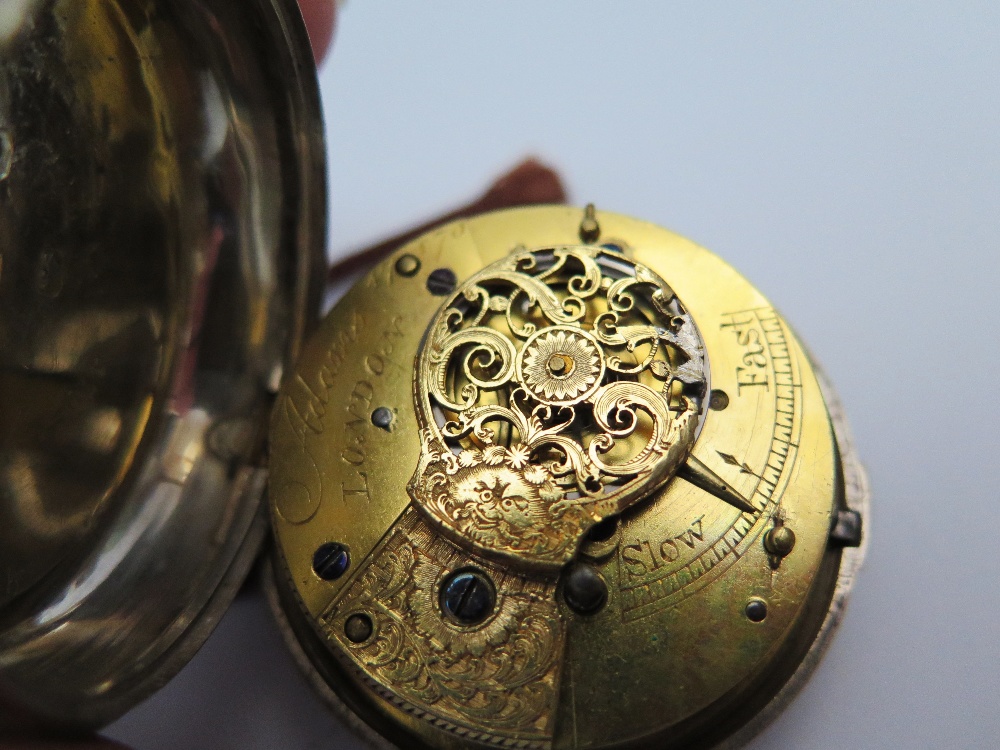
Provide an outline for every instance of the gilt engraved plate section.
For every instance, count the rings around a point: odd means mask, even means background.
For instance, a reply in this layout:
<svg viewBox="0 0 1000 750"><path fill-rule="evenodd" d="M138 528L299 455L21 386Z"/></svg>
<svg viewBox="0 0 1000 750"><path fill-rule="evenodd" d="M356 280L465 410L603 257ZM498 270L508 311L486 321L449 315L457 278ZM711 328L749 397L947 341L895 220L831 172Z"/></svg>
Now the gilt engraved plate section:
<svg viewBox="0 0 1000 750"><path fill-rule="evenodd" d="M407 490L417 506L444 534L475 552L532 569L553 571L573 557L582 536L596 523L638 501L668 479L688 455L702 422L709 381L704 343L693 320L665 281L647 268L610 249L590 246L564 246L537 250L518 250L471 277L448 299L431 324L419 354L414 392L422 455Z"/></svg>
<svg viewBox="0 0 1000 750"><path fill-rule="evenodd" d="M802 427L802 389L799 364L790 346L779 315L773 308L761 308L726 314L722 319L719 330L741 350L740 364L735 374L736 390L733 397L761 396L771 403L769 419L773 419L772 434L766 451L758 455L738 457L716 449L713 456L706 456L735 480L741 477L753 480L747 498L758 510L757 514L742 513L719 534L708 536L699 517L680 535L658 539L624 537L620 549L619 579L622 619L627 622L667 609L720 577L771 524L794 470Z"/></svg>
<svg viewBox="0 0 1000 750"><path fill-rule="evenodd" d="M474 561L438 535L417 512L411 509L405 513L380 549L371 556L343 596L322 615L322 628L328 638L337 642L364 682L397 708L463 738L510 748L547 748L551 746L565 633L555 601L555 584L532 581ZM442 581L452 573L475 566L488 574L496 586L496 606L491 616L475 627L457 625L442 616L438 603ZM370 636L358 644L346 637L348 618L359 615L369 617L373 625Z"/></svg>

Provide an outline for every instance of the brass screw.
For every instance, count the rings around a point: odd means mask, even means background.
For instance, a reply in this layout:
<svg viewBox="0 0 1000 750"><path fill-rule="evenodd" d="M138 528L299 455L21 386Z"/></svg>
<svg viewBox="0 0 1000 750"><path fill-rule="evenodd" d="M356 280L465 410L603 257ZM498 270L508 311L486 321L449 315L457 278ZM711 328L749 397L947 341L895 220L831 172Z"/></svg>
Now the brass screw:
<svg viewBox="0 0 1000 750"><path fill-rule="evenodd" d="M764 539L764 546L769 553L778 557L785 557L791 552L795 544L795 534L791 529L784 525L777 525L767 532Z"/></svg>
<svg viewBox="0 0 1000 750"><path fill-rule="evenodd" d="M579 228L579 235L582 241L589 244L596 242L600 235L600 227L596 219L595 211L595 207L592 203L586 205L584 217Z"/></svg>
<svg viewBox="0 0 1000 750"><path fill-rule="evenodd" d="M419 271L421 264L419 259L415 256L411 254L404 254L397 259L395 266L396 272L405 277L412 277Z"/></svg>

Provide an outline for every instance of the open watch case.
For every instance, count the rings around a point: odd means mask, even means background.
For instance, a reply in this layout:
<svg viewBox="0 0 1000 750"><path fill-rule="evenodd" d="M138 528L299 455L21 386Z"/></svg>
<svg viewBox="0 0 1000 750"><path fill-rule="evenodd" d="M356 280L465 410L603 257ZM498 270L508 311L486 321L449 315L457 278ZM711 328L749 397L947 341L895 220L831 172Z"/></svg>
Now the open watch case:
<svg viewBox="0 0 1000 750"><path fill-rule="evenodd" d="M297 7L291 0L23 0L0 14L0 520L0 734L70 732L101 727L152 693L190 659L225 611L264 544L268 595L291 650L329 705L373 745L436 748L737 748L777 714L813 670L839 620L863 553L868 487L834 391L785 320L753 286L717 256L668 230L610 212L551 204L464 216L412 238L364 275L320 322L319 301L326 280L324 146L315 69Z"/></svg>

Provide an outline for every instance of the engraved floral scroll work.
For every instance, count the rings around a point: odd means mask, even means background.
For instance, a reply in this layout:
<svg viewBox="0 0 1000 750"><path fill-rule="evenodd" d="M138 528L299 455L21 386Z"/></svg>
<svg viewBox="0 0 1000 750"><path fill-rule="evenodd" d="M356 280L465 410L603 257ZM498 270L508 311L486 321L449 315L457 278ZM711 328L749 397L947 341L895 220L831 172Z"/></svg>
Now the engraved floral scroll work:
<svg viewBox="0 0 1000 750"><path fill-rule="evenodd" d="M566 631L556 604L554 583L530 580L499 568L485 567L496 588L497 606L486 621L475 627L462 627L441 616L437 603L442 580L451 572L477 563L434 532L418 512L409 509L389 534L382 548L366 561L366 566L344 595L323 614L326 635L337 642L364 682L398 708L458 736L501 747L540 750L551 747ZM345 634L347 619L362 614L373 624L369 638L354 643Z"/></svg>
<svg viewBox="0 0 1000 750"><path fill-rule="evenodd" d="M708 385L708 370L703 340L690 316L664 279L615 249L591 246L565 246L534 250L520 249L472 276L449 297L431 323L419 354L413 390L423 450L408 489L415 504L435 527L471 551L537 570L556 569L572 557L581 539L593 525L635 503L668 479L686 458L700 428Z"/></svg>

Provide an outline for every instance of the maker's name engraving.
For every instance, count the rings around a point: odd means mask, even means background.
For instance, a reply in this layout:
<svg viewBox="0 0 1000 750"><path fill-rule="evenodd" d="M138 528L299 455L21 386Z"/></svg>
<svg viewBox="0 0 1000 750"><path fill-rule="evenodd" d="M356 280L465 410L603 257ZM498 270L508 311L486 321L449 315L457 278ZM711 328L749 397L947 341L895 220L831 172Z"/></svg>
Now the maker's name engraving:
<svg viewBox="0 0 1000 750"><path fill-rule="evenodd" d="M403 335L402 316L394 316L379 338L376 349L364 355L363 366L366 375L356 381L348 397L343 432L345 441L339 455L340 460L349 466L340 485L342 500L370 500L368 474L363 468L367 458L365 442L371 431L371 413L379 405L375 403L376 386L375 381L385 375L390 366L403 367L393 359Z"/></svg>
<svg viewBox="0 0 1000 750"><path fill-rule="evenodd" d="M298 372L290 384L284 402L285 416L300 446L306 448L307 436L322 434L331 391L342 368L350 355L350 351L357 341L359 328L364 320L354 312L347 324L338 330L331 345L327 348L320 366L314 375L307 378Z"/></svg>

